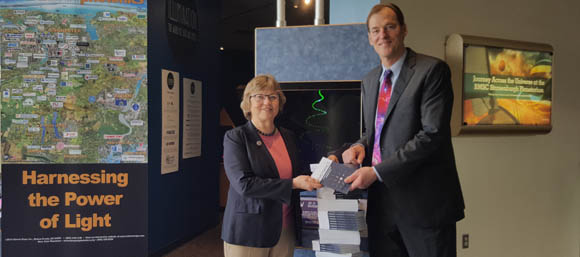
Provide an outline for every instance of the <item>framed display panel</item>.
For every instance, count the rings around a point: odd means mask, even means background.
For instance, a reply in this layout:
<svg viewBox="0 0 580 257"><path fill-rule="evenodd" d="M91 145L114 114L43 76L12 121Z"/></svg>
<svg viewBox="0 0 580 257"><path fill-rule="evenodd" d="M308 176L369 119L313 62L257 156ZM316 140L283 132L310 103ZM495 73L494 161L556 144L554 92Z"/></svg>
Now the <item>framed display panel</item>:
<svg viewBox="0 0 580 257"><path fill-rule="evenodd" d="M360 80L350 82L313 82L291 83L280 83L286 99L286 104L277 119L277 124L291 130L296 134L301 155L301 159L306 163L318 163L323 156L327 156L328 152L338 149L344 144L351 144L357 141L361 136L361 99Z"/></svg>
<svg viewBox="0 0 580 257"><path fill-rule="evenodd" d="M453 34L447 38L446 47L446 60L451 68L454 93L454 104L451 122L452 134L457 135L471 133L548 133L552 127L551 119L552 107L552 79L553 49L550 45L544 44Z"/></svg>

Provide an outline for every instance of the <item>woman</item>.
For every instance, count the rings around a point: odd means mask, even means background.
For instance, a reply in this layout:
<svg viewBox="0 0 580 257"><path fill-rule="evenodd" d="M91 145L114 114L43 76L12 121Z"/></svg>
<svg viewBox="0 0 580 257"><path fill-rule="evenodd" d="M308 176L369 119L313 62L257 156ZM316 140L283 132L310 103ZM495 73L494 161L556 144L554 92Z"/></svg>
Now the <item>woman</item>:
<svg viewBox="0 0 580 257"><path fill-rule="evenodd" d="M248 122L244 125L227 131L224 137L224 166L230 185L222 228L222 235L225 257L244 256L260 257L272 256L276 257L293 256L295 235L301 231L295 230L294 225L300 225L299 221L293 221L300 218L299 195L296 189L313 190L322 186L318 181L304 174L299 165L294 136L289 130L275 127L274 120L286 101L277 81L270 75L259 75L252 79L247 85L244 91L241 107Z"/></svg>

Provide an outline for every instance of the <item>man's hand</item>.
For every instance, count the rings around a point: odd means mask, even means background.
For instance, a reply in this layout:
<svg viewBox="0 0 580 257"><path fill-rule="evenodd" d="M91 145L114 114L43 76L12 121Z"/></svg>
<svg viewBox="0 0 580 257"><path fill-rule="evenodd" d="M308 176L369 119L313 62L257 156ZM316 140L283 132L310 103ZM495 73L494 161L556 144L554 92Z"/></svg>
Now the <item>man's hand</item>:
<svg viewBox="0 0 580 257"><path fill-rule="evenodd" d="M365 189L367 188L378 179L372 167L363 167L359 169L358 169L351 175L344 180L345 183L352 183L350 186L350 191L352 191L356 189Z"/></svg>
<svg viewBox="0 0 580 257"><path fill-rule="evenodd" d="M327 158L334 162L339 163L338 157L335 155L329 155Z"/></svg>
<svg viewBox="0 0 580 257"><path fill-rule="evenodd" d="M357 144L344 151L342 155L343 161L345 164L348 163L359 165L363 162L365 155L365 150L363 146L359 144Z"/></svg>
<svg viewBox="0 0 580 257"><path fill-rule="evenodd" d="M293 177L292 184L292 188L295 189L301 189L309 191L311 191L315 189L321 188L322 186L319 181L315 179L310 176L305 175L301 175L294 178Z"/></svg>

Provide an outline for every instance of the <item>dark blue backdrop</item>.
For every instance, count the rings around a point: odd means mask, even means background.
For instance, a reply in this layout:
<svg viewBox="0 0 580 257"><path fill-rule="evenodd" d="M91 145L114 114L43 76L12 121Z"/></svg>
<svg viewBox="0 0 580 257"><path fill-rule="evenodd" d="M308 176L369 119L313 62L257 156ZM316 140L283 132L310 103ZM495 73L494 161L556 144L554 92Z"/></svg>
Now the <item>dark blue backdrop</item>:
<svg viewBox="0 0 580 257"><path fill-rule="evenodd" d="M199 40L196 44L168 37L165 5L167 0L148 1L148 25L149 131L149 178L148 183L149 215L149 254L158 255L218 224L218 135L217 131L220 99L218 90L219 86L218 72L219 68L218 25L220 16L220 1L207 0L185 1L197 5L199 30ZM180 168L178 172L162 175L160 171L161 129L161 69L173 70L180 73L180 78L186 77L202 81L203 99L202 157L180 160ZM184 112L180 106L180 113Z"/></svg>

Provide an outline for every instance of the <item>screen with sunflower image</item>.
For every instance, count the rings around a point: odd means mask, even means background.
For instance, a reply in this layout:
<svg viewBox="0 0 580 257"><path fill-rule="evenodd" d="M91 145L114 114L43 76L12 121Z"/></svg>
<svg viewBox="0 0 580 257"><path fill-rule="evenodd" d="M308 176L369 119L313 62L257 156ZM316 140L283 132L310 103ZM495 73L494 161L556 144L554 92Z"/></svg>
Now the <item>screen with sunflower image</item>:
<svg viewBox="0 0 580 257"><path fill-rule="evenodd" d="M552 71L553 53L548 51L528 50L492 46L466 45L464 48L462 122L463 126L492 125L547 126L551 126L552 94Z"/></svg>

